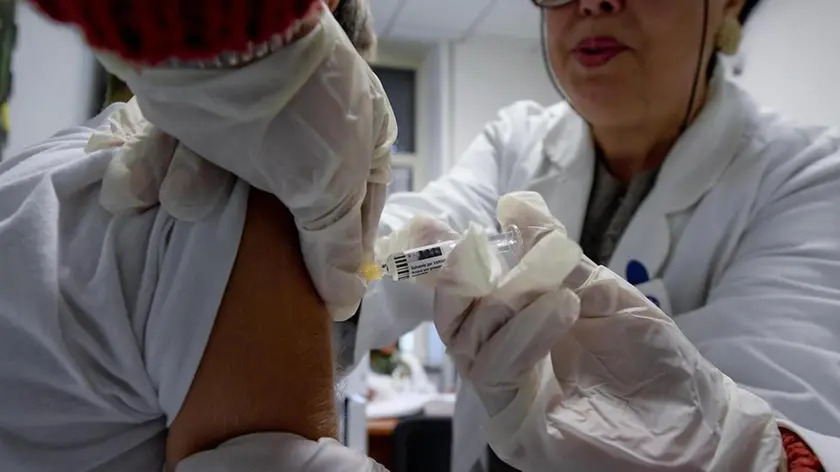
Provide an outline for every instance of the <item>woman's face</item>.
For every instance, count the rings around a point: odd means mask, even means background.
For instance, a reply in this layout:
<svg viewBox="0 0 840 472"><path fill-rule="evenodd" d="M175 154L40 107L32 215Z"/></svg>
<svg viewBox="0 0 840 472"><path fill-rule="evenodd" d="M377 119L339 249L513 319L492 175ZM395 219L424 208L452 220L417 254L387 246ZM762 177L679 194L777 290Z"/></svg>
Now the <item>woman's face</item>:
<svg viewBox="0 0 840 472"><path fill-rule="evenodd" d="M649 121L683 120L686 114L697 69L702 37L705 0L578 0L563 6L546 10L546 18L548 53L552 68L565 93L580 114L594 126L624 127ZM714 38L725 16L738 14L744 0L709 0L709 24L700 82L705 86L706 69L714 47Z"/></svg>

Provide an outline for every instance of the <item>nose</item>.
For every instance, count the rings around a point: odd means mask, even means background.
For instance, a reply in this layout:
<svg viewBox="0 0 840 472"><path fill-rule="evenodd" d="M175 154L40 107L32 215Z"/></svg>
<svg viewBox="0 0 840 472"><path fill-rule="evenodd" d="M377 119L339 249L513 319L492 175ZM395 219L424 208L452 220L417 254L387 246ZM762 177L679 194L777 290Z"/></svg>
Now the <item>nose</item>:
<svg viewBox="0 0 840 472"><path fill-rule="evenodd" d="M579 11L584 16L596 16L614 14L620 12L624 7L625 0L580 0L579 5Z"/></svg>

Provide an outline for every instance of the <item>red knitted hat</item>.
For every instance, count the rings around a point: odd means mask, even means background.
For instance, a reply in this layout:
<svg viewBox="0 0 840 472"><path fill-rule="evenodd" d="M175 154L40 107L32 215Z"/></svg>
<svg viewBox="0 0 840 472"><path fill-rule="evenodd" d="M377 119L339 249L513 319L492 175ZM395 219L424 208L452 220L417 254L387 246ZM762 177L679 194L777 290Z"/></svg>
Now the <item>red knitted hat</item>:
<svg viewBox="0 0 840 472"><path fill-rule="evenodd" d="M282 37L296 22L322 5L319 0L31 0L46 14L59 22L75 24L80 27L92 47L117 53L124 59L153 65L169 59L199 60L212 58L225 51L245 51L249 46L268 42L278 36Z"/></svg>

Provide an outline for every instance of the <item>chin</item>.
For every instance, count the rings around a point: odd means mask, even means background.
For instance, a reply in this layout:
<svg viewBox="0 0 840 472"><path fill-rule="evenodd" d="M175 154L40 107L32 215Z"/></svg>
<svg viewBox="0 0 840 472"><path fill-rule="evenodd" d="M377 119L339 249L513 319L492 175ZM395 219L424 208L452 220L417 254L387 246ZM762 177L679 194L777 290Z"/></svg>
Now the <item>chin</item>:
<svg viewBox="0 0 840 472"><path fill-rule="evenodd" d="M575 97L571 94L568 99L576 111L580 115L591 125L596 127L603 126L607 127L626 126L638 121L640 118L635 111L636 107L631 106L626 100L612 99L605 99L601 96L597 97Z"/></svg>
<svg viewBox="0 0 840 472"><path fill-rule="evenodd" d="M642 122L650 101L639 93L638 77L631 73L618 62L614 62L597 70L585 70L571 60L563 63L561 68L555 69L555 74L567 98L577 112L593 127L621 127L634 126Z"/></svg>

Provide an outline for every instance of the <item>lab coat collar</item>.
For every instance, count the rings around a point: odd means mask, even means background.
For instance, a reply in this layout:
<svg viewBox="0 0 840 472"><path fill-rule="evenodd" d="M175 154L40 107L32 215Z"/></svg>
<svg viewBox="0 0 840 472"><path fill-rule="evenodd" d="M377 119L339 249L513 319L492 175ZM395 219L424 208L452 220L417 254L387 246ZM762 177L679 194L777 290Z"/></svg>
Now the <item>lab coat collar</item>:
<svg viewBox="0 0 840 472"><path fill-rule="evenodd" d="M735 156L747 123L747 111L755 107L738 87L726 79L721 67L710 82L707 101L699 116L677 141L661 167L654 192L659 198L660 211L671 213L690 207L711 188ZM594 170L592 163L585 163L594 159L595 154L590 127L580 115L569 108L549 131L543 141L546 158L556 166L572 173Z"/></svg>
<svg viewBox="0 0 840 472"><path fill-rule="evenodd" d="M661 167L657 181L649 199L657 211L667 214L684 210L692 206L712 188L737 154L748 122L748 113L754 106L734 84L725 79L720 67L710 83L706 105L692 125L687 129L675 144Z"/></svg>
<svg viewBox="0 0 840 472"><path fill-rule="evenodd" d="M549 129L542 142L544 156L550 164L546 172L532 181L527 189L542 194L553 215L563 223L569 237L579 241L581 235L585 214L594 174L595 153L588 124L566 104L558 107L560 116L556 123Z"/></svg>
<svg viewBox="0 0 840 472"><path fill-rule="evenodd" d="M723 72L719 71L712 79L706 104L698 117L675 144L660 170L654 187L627 228L613 255L609 266L622 275L630 262L641 263L652 278L656 278L671 250L671 237L667 216L691 207L713 187L736 156L749 122L750 114L756 107L737 86L725 79ZM545 156L552 166L543 177L536 179L529 188L546 196L552 212L565 224L569 237L580 239L593 179L595 154L589 126L577 112L562 110L557 122L546 135L543 144Z"/></svg>
<svg viewBox="0 0 840 472"><path fill-rule="evenodd" d="M547 159L560 168L573 170L585 160L594 159L595 153L589 125L568 103L561 108L561 117L548 132L543 140L543 147Z"/></svg>
<svg viewBox="0 0 840 472"><path fill-rule="evenodd" d="M682 135L670 152L659 172L656 183L650 194L638 209L615 250L609 265L611 269L631 279L631 266L643 279L633 283L656 284L674 244L674 236L671 232L669 217L693 206L716 184L736 156L742 144L749 121L750 111L756 107L735 85L725 80L720 72L712 81L705 107L693 124ZM667 298L667 293L660 290L656 298Z"/></svg>

